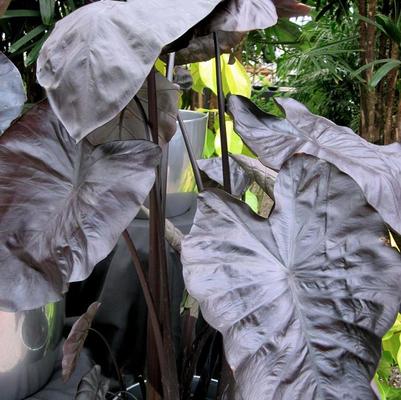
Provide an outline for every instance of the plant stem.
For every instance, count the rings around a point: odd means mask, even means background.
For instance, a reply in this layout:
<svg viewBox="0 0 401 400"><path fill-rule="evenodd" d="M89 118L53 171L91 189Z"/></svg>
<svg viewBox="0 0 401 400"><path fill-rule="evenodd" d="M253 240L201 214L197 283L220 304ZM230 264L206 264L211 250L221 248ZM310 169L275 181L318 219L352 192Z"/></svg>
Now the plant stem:
<svg viewBox="0 0 401 400"><path fill-rule="evenodd" d="M156 344L156 348L161 368L166 367L166 358L164 352L162 336L160 326L151 292L147 281L145 275L137 250L127 230L123 231L123 237L126 243L131 256L132 261L136 271L143 293L147 307L149 318L151 325Z"/></svg>
<svg viewBox="0 0 401 400"><path fill-rule="evenodd" d="M144 121L145 131L146 139L150 141L151 139L151 134L149 128L149 121L144 108L137 95L135 95L134 98L134 100L136 103L143 119Z"/></svg>
<svg viewBox="0 0 401 400"><path fill-rule="evenodd" d="M119 382L121 392L122 391L126 391L126 388L119 368L116 360L108 342L106 338L97 330L93 328L89 328L89 331L95 333L101 340L106 347L113 364L115 371L117 375L117 378Z"/></svg>
<svg viewBox="0 0 401 400"><path fill-rule="evenodd" d="M163 344L166 354L166 367L161 369L161 364L159 366L153 350L153 338L150 331L148 335L148 341L147 352L149 372L148 381L149 393L148 391L149 400L160 399L160 383L162 384L163 400L177 400L179 396L176 361L171 329L170 312L171 312L169 291L166 250L165 231L165 219L162 204L166 195L165 188L161 181L161 173L160 168L156 168L156 179L155 184L150 194L150 227L149 231L150 235L149 252L149 273L148 277L149 285L153 298L157 301L156 310L158 314L162 332ZM153 68L148 77L148 110L149 120L153 141L158 145L158 125L156 83L155 76L155 69Z"/></svg>
<svg viewBox="0 0 401 400"><path fill-rule="evenodd" d="M160 207L160 170L156 167L156 180L149 197L150 203L149 230L149 259L148 282L150 291L155 301L155 307L158 319L162 325L161 304L161 298L160 255L158 241L158 229L161 222ZM147 392L148 400L161 400L163 391L162 386L162 370L157 355L154 351L155 343L155 338L152 331L152 324L149 314L148 319L147 348ZM156 88L155 77L155 72L153 68L148 77L148 113L152 139L154 143L158 144L158 130L157 107L155 92Z"/></svg>
<svg viewBox="0 0 401 400"><path fill-rule="evenodd" d="M213 32L214 45L215 49L216 72L216 76L218 100L219 119L220 131L220 135L222 156L223 178L223 186L226 192L231 193L230 170L229 166L228 145L226 128L225 117L225 100L223 90L222 79L222 75L220 53L220 49L218 36L218 32Z"/></svg>

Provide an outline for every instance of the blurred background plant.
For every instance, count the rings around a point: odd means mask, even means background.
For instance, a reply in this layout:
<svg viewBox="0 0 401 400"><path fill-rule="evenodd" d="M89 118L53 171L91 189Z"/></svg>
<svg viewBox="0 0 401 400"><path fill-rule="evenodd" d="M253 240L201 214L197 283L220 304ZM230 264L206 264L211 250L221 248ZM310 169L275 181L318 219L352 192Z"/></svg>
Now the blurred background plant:
<svg viewBox="0 0 401 400"><path fill-rule="evenodd" d="M0 11L0 50L10 58L20 71L25 84L28 98L28 103L34 103L40 100L44 97L44 92L36 81L36 76L35 63L42 45L52 30L57 20L61 19L79 7L89 2L84 0L12 0L3 14Z"/></svg>

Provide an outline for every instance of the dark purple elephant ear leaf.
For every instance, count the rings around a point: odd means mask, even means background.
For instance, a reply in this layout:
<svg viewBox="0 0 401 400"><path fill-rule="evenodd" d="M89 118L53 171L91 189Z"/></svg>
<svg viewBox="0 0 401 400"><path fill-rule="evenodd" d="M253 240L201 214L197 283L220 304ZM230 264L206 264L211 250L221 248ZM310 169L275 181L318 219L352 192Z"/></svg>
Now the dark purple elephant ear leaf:
<svg viewBox="0 0 401 400"><path fill-rule="evenodd" d="M400 301L401 261L399 254L386 243L388 231L378 213L370 206L356 183L333 165L311 156L297 155L290 159L283 167L278 176L275 187L276 206L269 219L264 219L252 212L247 205L219 190L208 191L200 194L194 225L182 244L182 259L185 282L189 293L199 302L203 315L208 323L223 334L226 356L235 376L238 395L247 400L327 400L376 400L370 385L381 357L381 338L392 325L396 317Z"/></svg>
<svg viewBox="0 0 401 400"><path fill-rule="evenodd" d="M101 368L99 365L95 365L82 379L78 386L76 396L75 394L74 400L105 400L109 387L109 381L101 375Z"/></svg>
<svg viewBox="0 0 401 400"><path fill-rule="evenodd" d="M215 31L238 32L245 32L257 29L264 29L272 26L277 23L277 15L275 6L271 0L225 0L220 3L208 17L203 21L199 25L196 29L203 32L208 33Z"/></svg>
<svg viewBox="0 0 401 400"><path fill-rule="evenodd" d="M214 42L212 33L208 35L200 36L194 36L184 48L180 49L176 52L175 63L181 65L191 63L207 61L215 57ZM241 32L219 32L219 45L221 54L226 53L232 53L235 48L246 38L247 33Z"/></svg>
<svg viewBox="0 0 401 400"><path fill-rule="evenodd" d="M339 169L352 177L362 190L368 201L380 214L384 221L396 232L401 233L401 143L396 143L384 146L373 145L354 133L348 128L339 126L328 120L310 113L305 106L292 99L284 98L276 98L277 102L286 114L286 119L281 119L265 113L259 109L249 100L240 96L230 96L228 100L228 111L234 119L235 130L259 158L263 164L276 170L280 169L281 165L295 153L304 153L316 156L333 164Z"/></svg>
<svg viewBox="0 0 401 400"><path fill-rule="evenodd" d="M26 97L22 78L18 70L10 60L0 51L0 135L10 126L11 122L21 114Z"/></svg>
<svg viewBox="0 0 401 400"><path fill-rule="evenodd" d="M90 305L85 313L77 319L77 320L73 325L69 334L63 345L62 372L63 381L65 382L69 380L74 371L81 352L83 348L94 318L101 304L100 302L95 302Z"/></svg>
<svg viewBox="0 0 401 400"><path fill-rule="evenodd" d="M40 84L45 88L51 104L56 114L72 137L78 141L97 128L108 122L124 109L141 87L164 46L177 39L211 12L221 0L200 0L196 1L176 0L130 1L126 2L105 0L92 3L78 9L58 22L41 49L37 64L37 77Z"/></svg>
<svg viewBox="0 0 401 400"><path fill-rule="evenodd" d="M96 264L107 256L116 244L121 234L136 215L147 196L155 180L155 168L160 158L160 148L152 143L145 140L117 141L94 147L85 140L76 145L52 111L47 102L41 102L10 127L0 139L0 190L1 194L0 215L0 309L12 311L37 308L51 301L59 300L67 288L68 282L83 280L87 278Z"/></svg>

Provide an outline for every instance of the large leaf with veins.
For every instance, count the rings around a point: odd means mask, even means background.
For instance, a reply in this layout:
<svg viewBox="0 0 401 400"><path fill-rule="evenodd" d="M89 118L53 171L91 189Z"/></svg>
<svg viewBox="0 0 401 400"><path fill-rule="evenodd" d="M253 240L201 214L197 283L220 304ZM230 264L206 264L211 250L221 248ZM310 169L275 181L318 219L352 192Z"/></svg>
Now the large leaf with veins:
<svg viewBox="0 0 401 400"><path fill-rule="evenodd" d="M398 253L386 244L387 229L380 217L366 201L364 195L354 181L331 164L307 155L297 155L287 162L279 173L275 187L276 206L268 220L264 219L253 213L247 205L218 190L200 193L194 225L182 245L182 259L185 282L190 294L199 301L204 318L223 334L226 356L236 378L238 394L248 400L303 400L307 399L362 400L376 399L370 385L379 361L381 352L381 338L392 325L396 317L400 300L401 260Z"/></svg>
<svg viewBox="0 0 401 400"><path fill-rule="evenodd" d="M382 146L371 144L347 128L339 126L328 120L310 113L305 106L290 98L276 98L277 103L281 106L286 115L286 119L281 119L265 113L259 109L249 100L240 96L231 96L228 100L228 111L234 120L235 129L248 146L259 158L262 163L271 168L278 170L286 160L296 153L304 153L313 155L332 163L355 180L362 190L368 201L380 214L386 223L397 232L401 234L401 143Z"/></svg>
<svg viewBox="0 0 401 400"><path fill-rule="evenodd" d="M105 124L122 111L132 99L142 85L163 47L178 38L194 25L210 13L221 0L199 0L195 1L181 0L155 0L122 2L118 1L105 0L90 4L80 8L58 22L43 46L38 59L37 76L39 83L46 89L51 105L71 136L78 141L95 129Z"/></svg>
<svg viewBox="0 0 401 400"><path fill-rule="evenodd" d="M136 215L154 183L156 166L160 158L160 148L148 141L117 141L94 147L86 141L77 144L71 139L46 102L41 102L10 127L0 139L0 190L1 194L0 217L0 308L11 311L37 308L51 301L59 300L67 288L67 282L86 279L96 264L108 255L118 241L120 235Z"/></svg>

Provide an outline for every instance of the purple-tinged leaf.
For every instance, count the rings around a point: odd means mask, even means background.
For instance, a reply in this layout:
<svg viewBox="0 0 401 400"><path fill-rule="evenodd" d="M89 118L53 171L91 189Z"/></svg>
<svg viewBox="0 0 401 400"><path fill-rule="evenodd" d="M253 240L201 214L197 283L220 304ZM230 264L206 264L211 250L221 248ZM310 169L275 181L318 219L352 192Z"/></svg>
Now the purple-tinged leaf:
<svg viewBox="0 0 401 400"><path fill-rule="evenodd" d="M243 168L233 159L229 157L232 191L233 196L242 196L249 186L251 185L252 181L249 177L245 172ZM207 159L201 159L197 161L199 168L212 180L223 186L222 160L220 156Z"/></svg>
<svg viewBox="0 0 401 400"><path fill-rule="evenodd" d="M246 36L247 31L258 29L263 29L275 25L277 21L277 13L279 17L290 17L301 16L309 14L311 7L294 0L248 0L226 0L219 4L211 14L195 26L191 34L187 32L182 38L178 39L176 43L168 47L168 51L177 51L176 58L176 63L182 64L205 61L215 57L213 37L210 33L215 30L219 32L220 53L231 53L233 49L237 47Z"/></svg>
<svg viewBox="0 0 401 400"><path fill-rule="evenodd" d="M95 365L82 379L78 386L77 391L74 400L102 400L106 399L106 395L108 391L109 387L109 381L101 375L101 368L99 365Z"/></svg>
<svg viewBox="0 0 401 400"><path fill-rule="evenodd" d="M196 30L207 34L215 31L236 32L247 32L251 30L261 29L265 29L274 25L277 23L277 15L275 6L271 0L225 0L220 3L206 19L200 23Z"/></svg>
<svg viewBox="0 0 401 400"><path fill-rule="evenodd" d="M73 325L69 334L63 345L62 370L62 376L64 382L68 381L76 367L78 359L83 348L94 318L101 304L100 302L95 302L90 305L85 313L79 317L77 321Z"/></svg>
<svg viewBox="0 0 401 400"><path fill-rule="evenodd" d="M131 100L121 113L103 126L98 128L87 136L88 141L94 145L102 144L117 140L142 139L147 139L147 129L150 133L150 127L146 127L146 122L143 113L148 117L148 102L147 81L143 85L136 95L142 106L142 112L135 100ZM172 83L160 74L156 72L156 81L158 104L158 124L159 142L162 144L171 140L177 129L177 124L178 104L180 96L180 91L178 85Z"/></svg>
<svg viewBox="0 0 401 400"><path fill-rule="evenodd" d="M196 36L191 39L187 45L187 46L177 51L175 60L176 64L181 65L191 63L207 61L215 57L214 43L212 34L202 36ZM219 45L221 54L226 53L230 53L246 38L246 33L240 32L219 32Z"/></svg>
<svg viewBox="0 0 401 400"><path fill-rule="evenodd" d="M37 308L51 301L59 300L67 288L68 282L86 279L96 264L108 255L117 242L121 234L136 215L154 183L156 166L160 159L160 148L147 140L117 141L94 147L85 140L76 145L52 111L47 102L42 102L27 113L10 127L0 139L0 190L1 194L0 213L0 309L12 311Z"/></svg>
<svg viewBox="0 0 401 400"><path fill-rule="evenodd" d="M178 0L118 1L105 0L90 4L80 8L58 22L43 46L38 59L37 76L39 83L45 88L54 111L72 137L78 141L97 128L108 122L124 109L141 87L164 46L178 38L194 25L210 13L221 0Z"/></svg>
<svg viewBox="0 0 401 400"><path fill-rule="evenodd" d="M297 155L290 159L279 173L275 187L276 206L269 219L264 219L252 212L247 205L223 192L217 190L201 193L193 227L182 243L182 259L185 282L189 292L199 303L205 320L223 334L226 356L236 378L238 395L248 400L360 399L369 400L376 399L370 385L381 355L381 338L392 325L396 317L400 301L401 261L398 253L385 243L388 231L378 213L370 206L356 183L349 177L327 162L305 155Z"/></svg>
<svg viewBox="0 0 401 400"><path fill-rule="evenodd" d="M19 116L22 111L26 98L24 87L21 75L18 70L10 60L0 51L0 135L10 126L11 122Z"/></svg>
<svg viewBox="0 0 401 400"><path fill-rule="evenodd" d="M275 4L278 16L278 17L282 18L286 18L304 16L308 15L312 11L312 7L295 0L273 0L274 5Z"/></svg>
<svg viewBox="0 0 401 400"><path fill-rule="evenodd" d="M232 188L232 194L237 197L242 196L252 183L256 182L267 195L272 199L274 199L274 188L275 180L277 176L276 172L266 167L256 159L243 155L231 154L229 159ZM214 157L214 158L198 160L197 162L201 170L208 175L208 177L222 186L223 185L222 161L221 157Z"/></svg>
<svg viewBox="0 0 401 400"><path fill-rule="evenodd" d="M270 198L274 200L274 187L277 176L277 173L269 168L265 167L259 160L243 155L232 154L231 157L238 163L248 176L252 182L256 182L260 187Z"/></svg>
<svg viewBox="0 0 401 400"><path fill-rule="evenodd" d="M380 214L386 223L397 232L401 234L401 143L382 146L371 144L353 132L348 128L339 126L328 120L310 113L304 105L290 98L276 98L277 103L281 106L286 115L286 119L281 119L265 113L259 109L249 100L240 96L230 96L228 100L228 111L234 120L235 130L263 164L276 170L280 169L283 163L296 153L304 153L316 156L333 164L339 169L352 177L362 190L368 201Z"/></svg>

